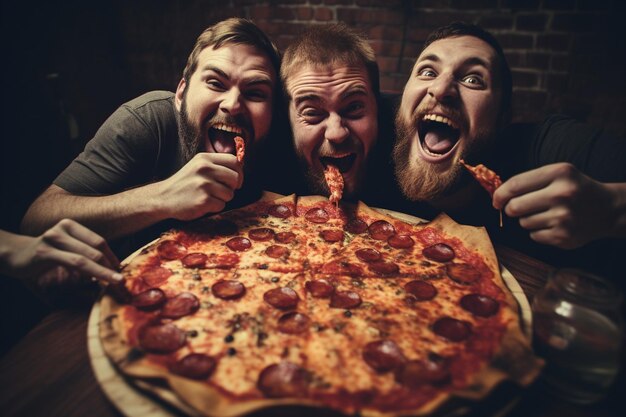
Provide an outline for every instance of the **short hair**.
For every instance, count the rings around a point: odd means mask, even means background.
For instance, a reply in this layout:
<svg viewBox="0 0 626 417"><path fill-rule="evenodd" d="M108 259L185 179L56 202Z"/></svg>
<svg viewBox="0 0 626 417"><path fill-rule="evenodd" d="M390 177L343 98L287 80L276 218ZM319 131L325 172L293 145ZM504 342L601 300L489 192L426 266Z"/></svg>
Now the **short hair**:
<svg viewBox="0 0 626 417"><path fill-rule="evenodd" d="M509 121L511 116L512 98L512 78L511 71L501 46L493 35L480 27L476 25L458 21L441 27L430 33L425 42L420 54L431 44L436 41L447 38L465 36L471 36L482 40L491 46L494 50L498 59L499 75L501 84L502 100L502 104L500 117L503 124Z"/></svg>
<svg viewBox="0 0 626 417"><path fill-rule="evenodd" d="M304 65L323 65L339 64L356 65L363 64L367 71L372 87L377 99L379 95L379 70L374 51L363 34L341 22L330 24L309 26L304 32L300 33L286 49L284 53L280 71L280 75L286 97L290 98L287 91L287 80L296 70Z"/></svg>
<svg viewBox="0 0 626 417"><path fill-rule="evenodd" d="M199 54L207 47L219 48L225 44L231 44L236 45L241 44L251 46L266 54L271 62L276 74L279 75L280 63L280 55L278 49L270 40L252 21L242 18L230 18L219 22L209 27L202 32L198 38L192 51L188 58L183 73L183 78L188 82L190 78L197 68Z"/></svg>

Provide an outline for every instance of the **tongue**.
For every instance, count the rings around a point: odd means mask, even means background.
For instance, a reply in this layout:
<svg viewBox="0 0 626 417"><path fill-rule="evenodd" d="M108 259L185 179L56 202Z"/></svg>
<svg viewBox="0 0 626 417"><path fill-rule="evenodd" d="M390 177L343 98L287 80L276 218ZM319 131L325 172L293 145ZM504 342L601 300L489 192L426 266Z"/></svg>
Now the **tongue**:
<svg viewBox="0 0 626 417"><path fill-rule="evenodd" d="M456 140L446 135L445 134L447 130L434 129L425 134L424 143L428 151L439 154L444 154L448 152L456 144Z"/></svg>
<svg viewBox="0 0 626 417"><path fill-rule="evenodd" d="M221 153L229 153L234 154L235 150L234 142L232 134L217 130L212 130L209 132L210 136L212 145L216 152Z"/></svg>

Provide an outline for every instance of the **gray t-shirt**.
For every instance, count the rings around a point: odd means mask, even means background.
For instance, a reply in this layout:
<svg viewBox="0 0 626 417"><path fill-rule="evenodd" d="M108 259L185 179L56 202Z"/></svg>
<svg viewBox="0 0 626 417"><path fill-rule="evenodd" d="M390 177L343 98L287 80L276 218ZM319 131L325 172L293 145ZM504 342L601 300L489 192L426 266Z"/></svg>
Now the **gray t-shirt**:
<svg viewBox="0 0 626 417"><path fill-rule="evenodd" d="M134 187L169 177L184 165L178 133L178 113L174 106L174 94L166 91L154 91L145 94L122 105L109 117L86 146L83 152L54 180L54 184L73 194L84 195L109 195Z"/></svg>

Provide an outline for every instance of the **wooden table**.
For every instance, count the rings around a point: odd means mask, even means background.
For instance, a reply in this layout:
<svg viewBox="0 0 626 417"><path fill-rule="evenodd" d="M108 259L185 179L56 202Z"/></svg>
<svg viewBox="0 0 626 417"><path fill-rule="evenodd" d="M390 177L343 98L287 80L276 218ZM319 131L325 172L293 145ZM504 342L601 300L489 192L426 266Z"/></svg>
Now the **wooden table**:
<svg viewBox="0 0 626 417"><path fill-rule="evenodd" d="M99 416L105 417L122 415L106 398L97 381L91 368L86 339L89 310L62 310L51 313L0 360L0 413L4 416L23 416L27 417L48 416L70 417ZM618 380L608 397L600 403L590 406L575 405L552 397L544 391L538 382L524 391L520 399L506 415L513 417L555 417L564 416L573 417L590 416L599 417L623 415L626 408L626 384L623 368ZM542 287L552 267L507 248L497 247L498 256L502 263L517 279L530 301L538 289Z"/></svg>

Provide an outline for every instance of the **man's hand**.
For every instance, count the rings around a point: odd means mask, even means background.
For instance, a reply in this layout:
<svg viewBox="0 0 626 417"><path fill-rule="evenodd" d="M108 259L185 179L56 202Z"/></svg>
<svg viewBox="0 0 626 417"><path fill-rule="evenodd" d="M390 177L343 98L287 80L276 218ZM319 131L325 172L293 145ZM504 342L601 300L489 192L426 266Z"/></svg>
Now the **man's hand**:
<svg viewBox="0 0 626 417"><path fill-rule="evenodd" d="M187 164L171 177L159 183L160 191L158 198L160 203L164 205L168 216L180 220L192 220L209 213L221 211L227 202L233 198L235 190L241 188L243 181L243 168L234 155L223 153L198 153Z"/></svg>
<svg viewBox="0 0 626 417"><path fill-rule="evenodd" d="M10 276L23 280L25 285L36 289L45 290L52 287L62 286L89 279L93 277L107 283L115 283L122 280L122 275L116 271L119 266L119 262L103 238L80 224L72 220L64 219L38 237L32 237L0 231L0 270Z"/></svg>
<svg viewBox="0 0 626 417"><path fill-rule="evenodd" d="M497 209L504 209L507 216L519 218L520 226L530 231L530 237L537 242L551 245L566 249L573 249L600 238L619 235L623 232L625 189L623 184L604 184L589 178L569 163L556 163L518 174L502 184L495 192L493 198L493 206Z"/></svg>

